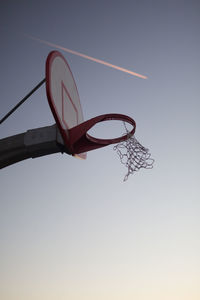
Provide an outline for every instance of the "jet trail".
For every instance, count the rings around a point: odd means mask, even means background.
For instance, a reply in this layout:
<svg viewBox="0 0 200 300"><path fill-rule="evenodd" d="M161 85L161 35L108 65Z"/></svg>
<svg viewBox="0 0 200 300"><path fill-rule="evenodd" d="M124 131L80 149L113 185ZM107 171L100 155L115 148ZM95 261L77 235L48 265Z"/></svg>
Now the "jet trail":
<svg viewBox="0 0 200 300"><path fill-rule="evenodd" d="M142 75L118 66L112 64L102 60L98 59L95 58L81 53L64 47L51 43L47 41L43 40L27 35L25 35L32 39L39 42L61 50L67 52L84 58L95 62L101 64L115 69L129 74L143 79L147 79L147 76Z"/></svg>

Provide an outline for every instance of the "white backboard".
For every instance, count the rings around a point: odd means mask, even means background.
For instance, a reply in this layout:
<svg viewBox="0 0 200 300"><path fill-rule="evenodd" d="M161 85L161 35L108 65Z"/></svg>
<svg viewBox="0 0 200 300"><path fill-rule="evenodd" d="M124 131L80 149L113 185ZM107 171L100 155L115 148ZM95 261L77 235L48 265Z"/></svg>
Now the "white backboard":
<svg viewBox="0 0 200 300"><path fill-rule="evenodd" d="M83 122L84 120L78 92L72 73L68 64L62 54L57 51L51 51L47 58L46 65L46 89L48 101L55 119L65 143L66 147L70 150L70 142L68 133L68 129L69 129ZM76 155L81 158L86 158L86 154L85 153L81 154Z"/></svg>

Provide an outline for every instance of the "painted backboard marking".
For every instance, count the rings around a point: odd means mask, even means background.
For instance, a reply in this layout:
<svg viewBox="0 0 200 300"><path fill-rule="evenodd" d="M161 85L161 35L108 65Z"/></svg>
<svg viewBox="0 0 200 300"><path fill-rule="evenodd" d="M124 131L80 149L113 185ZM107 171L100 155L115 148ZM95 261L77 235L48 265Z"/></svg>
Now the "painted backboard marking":
<svg viewBox="0 0 200 300"><path fill-rule="evenodd" d="M57 124L59 128L63 138L66 145L70 151L70 143L68 129L72 128L78 125L84 121L83 116L82 110L78 93L77 89L72 73L68 64L64 57L57 51L52 51L48 56L46 63L46 83L47 97L53 114ZM78 156L82 158L86 158L86 154L79 154Z"/></svg>
<svg viewBox="0 0 200 300"><path fill-rule="evenodd" d="M61 84L62 94L62 121L68 129L69 129L75 126L80 123L78 117L78 112L76 107L73 102L67 89L62 80ZM71 120L70 124L68 124L69 122L66 116L69 115L71 116Z"/></svg>

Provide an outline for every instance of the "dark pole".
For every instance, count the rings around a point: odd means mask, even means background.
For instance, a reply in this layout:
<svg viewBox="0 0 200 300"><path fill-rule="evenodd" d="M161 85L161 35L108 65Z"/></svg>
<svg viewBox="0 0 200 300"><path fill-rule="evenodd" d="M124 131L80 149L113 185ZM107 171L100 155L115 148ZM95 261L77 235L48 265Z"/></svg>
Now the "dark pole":
<svg viewBox="0 0 200 300"><path fill-rule="evenodd" d="M25 96L16 106L12 109L0 120L0 124L4 122L20 105L22 105L36 90L46 81L45 77L40 83Z"/></svg>
<svg viewBox="0 0 200 300"><path fill-rule="evenodd" d="M48 126L29 130L27 132L8 137L0 140L0 169L21 161L30 158L34 158L59 152L64 153L70 154L65 146L58 128L57 129L57 125Z"/></svg>

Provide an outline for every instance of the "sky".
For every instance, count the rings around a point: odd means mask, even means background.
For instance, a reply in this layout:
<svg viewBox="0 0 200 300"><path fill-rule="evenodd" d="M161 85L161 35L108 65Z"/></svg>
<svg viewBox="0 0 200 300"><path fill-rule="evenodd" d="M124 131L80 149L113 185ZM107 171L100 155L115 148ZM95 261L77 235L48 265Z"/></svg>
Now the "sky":
<svg viewBox="0 0 200 300"><path fill-rule="evenodd" d="M143 79L69 53L59 50L69 63L78 88L85 120L106 113L123 113L133 118L137 125L135 136L145 147L149 148L155 161L153 170L141 170L123 182L126 171L112 145L88 153L87 160L80 160L65 154L55 154L35 159L29 159L0 170L0 298L6 300L44 299L97 300L107 299L112 300L177 300L200 299L200 198L199 181L200 151L199 126L200 34L200 2L196 0L142 1L97 1L81 0L67 1L15 1L5 0L0 2L0 73L1 83L0 118L4 116L8 111L45 77L45 61L50 51L58 49L31 39L27 35L73 50L149 77ZM1 125L0 132L2 138L24 132L30 129L51 125L55 122L47 101L45 86L42 86L32 97ZM108 122L101 128L103 136L109 133L118 136L118 128Z"/></svg>

